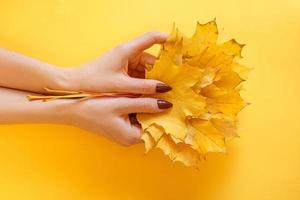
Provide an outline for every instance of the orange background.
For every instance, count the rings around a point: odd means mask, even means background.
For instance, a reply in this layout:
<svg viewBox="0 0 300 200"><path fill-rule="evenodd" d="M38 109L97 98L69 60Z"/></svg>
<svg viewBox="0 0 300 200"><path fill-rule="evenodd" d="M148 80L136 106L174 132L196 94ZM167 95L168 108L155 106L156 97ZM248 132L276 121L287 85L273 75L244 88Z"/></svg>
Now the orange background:
<svg viewBox="0 0 300 200"><path fill-rule="evenodd" d="M252 104L241 112L239 131L241 137L229 143L227 155L209 155L208 160L200 164L198 171L179 164L172 164L159 150L144 156L144 149L142 145L127 148L121 147L103 138L75 128L55 125L21 125L0 127L0 199L6 200L17 199L62 199L66 200L87 199L107 199L172 200L176 199L195 200L245 200L249 199L296 200L300 199L300 89L300 0L275 1L271 0L232 0L226 1L206 0L163 1L155 0L148 1L138 0L117 1L87 0L0 0L0 46L64 67L79 65L99 55L113 46L150 30L169 31L175 21L182 31L188 34L192 33L198 20L204 23L216 17L218 22L221 42L234 36L240 43L245 43L243 64L254 68L245 86L246 90L242 95Z"/></svg>

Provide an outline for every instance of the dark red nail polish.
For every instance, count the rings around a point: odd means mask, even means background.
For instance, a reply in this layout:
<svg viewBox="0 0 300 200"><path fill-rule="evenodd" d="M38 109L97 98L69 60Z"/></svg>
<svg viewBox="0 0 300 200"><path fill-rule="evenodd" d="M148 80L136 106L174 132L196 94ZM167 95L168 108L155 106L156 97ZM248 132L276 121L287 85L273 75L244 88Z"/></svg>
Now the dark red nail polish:
<svg viewBox="0 0 300 200"><path fill-rule="evenodd" d="M156 92L158 93L162 93L167 92L173 89L172 88L172 87L169 86L163 83L158 83L156 86Z"/></svg>
<svg viewBox="0 0 300 200"><path fill-rule="evenodd" d="M167 109L172 107L173 105L173 104L167 101L163 100L157 100L158 107L161 109Z"/></svg>
<svg viewBox="0 0 300 200"><path fill-rule="evenodd" d="M136 115L138 114L134 113L130 113L129 115L129 119L132 125L140 125L139 120L138 122Z"/></svg>

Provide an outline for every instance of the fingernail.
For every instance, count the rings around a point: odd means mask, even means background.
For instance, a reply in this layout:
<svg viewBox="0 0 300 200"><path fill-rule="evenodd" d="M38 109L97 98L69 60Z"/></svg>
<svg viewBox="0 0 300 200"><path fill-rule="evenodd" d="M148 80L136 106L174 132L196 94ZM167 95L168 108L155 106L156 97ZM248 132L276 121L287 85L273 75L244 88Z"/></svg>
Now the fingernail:
<svg viewBox="0 0 300 200"><path fill-rule="evenodd" d="M163 100L157 100L158 107L161 109L167 109L172 107L173 105L173 104L167 101Z"/></svg>
<svg viewBox="0 0 300 200"><path fill-rule="evenodd" d="M140 125L140 123L138 121L136 116L138 115L135 113L130 113L129 115L129 119L132 125Z"/></svg>
<svg viewBox="0 0 300 200"><path fill-rule="evenodd" d="M156 92L161 93L167 92L173 89L172 88L172 87L169 86L163 83L158 83L156 86Z"/></svg>

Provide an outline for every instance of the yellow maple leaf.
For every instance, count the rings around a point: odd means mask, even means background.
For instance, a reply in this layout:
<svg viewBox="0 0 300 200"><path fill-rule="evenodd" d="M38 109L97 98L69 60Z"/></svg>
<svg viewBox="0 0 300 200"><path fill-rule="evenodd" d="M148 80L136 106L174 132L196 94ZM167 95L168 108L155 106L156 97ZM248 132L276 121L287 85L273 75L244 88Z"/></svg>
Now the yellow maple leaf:
<svg viewBox="0 0 300 200"><path fill-rule="evenodd" d="M188 166L196 165L200 159L205 157L208 152L225 152L226 148L225 144L226 138L237 136L236 125L238 111L245 107L246 103L240 96L238 86L247 79L250 70L237 62L242 57L241 52L244 45L239 44L233 39L220 44L217 43L218 33L217 26L215 20L204 24L198 23L194 35L189 39L177 29L174 25L171 33L167 41L162 47L159 58L152 69L146 73L146 78L156 79L164 82L172 87L172 91L165 93L152 95L152 97L169 101L173 103L173 108L166 112L155 114L138 114L138 119L142 126L144 132L142 136L147 152L154 148L159 148L174 161L179 161Z"/></svg>
<svg viewBox="0 0 300 200"><path fill-rule="evenodd" d="M214 127L212 123L208 120L204 120L195 118L189 121L190 125L189 126L189 131L188 136L185 140L185 142L189 144L200 153L204 155L209 152L225 152L225 138L219 130Z"/></svg>
<svg viewBox="0 0 300 200"><path fill-rule="evenodd" d="M186 135L186 125L185 121L187 116L199 116L205 112L205 99L200 95L194 92L192 88L202 76L202 70L197 67L190 66L186 64L180 66L173 64L170 58L166 56L162 56L156 63L154 67L151 71L147 73L147 78L154 78L163 82L169 85L173 88L170 92L166 93L157 94L153 95L154 98L163 99L168 101L173 104L173 108L168 111L163 113L153 114L142 114L138 115L138 119L142 122L142 127L148 128L150 125L154 123L163 127L166 133L172 134L175 138L183 140Z"/></svg>
<svg viewBox="0 0 300 200"><path fill-rule="evenodd" d="M188 166L192 166L197 164L199 159L201 155L187 143L181 142L176 143L172 137L171 135L165 133L163 128L157 125L153 124L153 125L149 126L146 130L142 137L145 143L146 151L147 152L155 147L161 149L173 162L178 161L183 163Z"/></svg>

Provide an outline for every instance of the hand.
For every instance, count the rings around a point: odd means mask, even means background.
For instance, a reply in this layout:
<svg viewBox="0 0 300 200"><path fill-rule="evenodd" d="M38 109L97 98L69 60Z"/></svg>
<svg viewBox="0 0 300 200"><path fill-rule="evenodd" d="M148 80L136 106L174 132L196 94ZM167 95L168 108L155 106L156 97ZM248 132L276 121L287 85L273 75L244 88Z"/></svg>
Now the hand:
<svg viewBox="0 0 300 200"><path fill-rule="evenodd" d="M166 41L167 35L162 33L155 32L151 32L126 43L119 45L95 60L78 68L72 69L71 84L67 90L101 92L119 92L143 94L152 94L158 92L167 92L173 88L157 80L149 80L145 79L145 66L154 64L156 57L143 51L154 45L162 43ZM108 98L106 99L96 99L78 102L75 108L75 115L74 125L93 132L100 133L107 137L124 145L130 145L140 141L141 133L141 129L135 117L129 114L140 112L151 112L149 113L161 112L165 109L169 108L173 105L166 101L149 98Z"/></svg>
<svg viewBox="0 0 300 200"><path fill-rule="evenodd" d="M150 32L126 43L119 45L95 60L71 71L70 78L71 82L66 90L75 90L97 92L123 92L127 93L150 94L157 92L165 92L170 90L171 88L165 84L157 80L147 80L143 79L145 74L145 64L153 65L157 57L143 51L154 45L162 43L166 41L167 35L163 33L155 32Z"/></svg>
<svg viewBox="0 0 300 200"><path fill-rule="evenodd" d="M96 133L103 135L108 138L121 144L126 146L134 144L140 142L141 134L141 129L139 125L131 123L129 117L129 113L154 113L161 112L171 107L173 105L170 103L162 100L158 100L151 98L104 98L100 99L93 99L80 101L75 101L71 104L72 108L66 110L70 110L69 117L69 123L80 128Z"/></svg>
<svg viewBox="0 0 300 200"><path fill-rule="evenodd" d="M28 102L26 98L27 92L16 91L21 90L31 91L37 93L46 93L45 88L60 90L66 90L100 92L109 92L145 94L150 94L158 92L167 92L172 88L157 80L150 80L144 79L146 64L153 65L155 61L156 57L143 51L153 45L165 42L167 35L162 33L152 32L120 45L114 48L99 58L78 68L72 69L62 69L40 61L5 50L0 50L0 61L1 66L0 71L1 77L0 86L16 89L17 90L5 90L0 88L2 98L0 98L0 109L3 116L0 120L0 124L33 123L58 123L74 125L79 127L105 136L124 145L134 144L140 140L141 129L137 122L132 113L143 112L149 113L160 112L172 106L172 104L168 102L151 98L99 98L84 100L64 100L50 101L46 103L42 102ZM26 79L23 78L26 73ZM3 97L7 97L6 101Z"/></svg>
<svg viewBox="0 0 300 200"><path fill-rule="evenodd" d="M37 101L29 102L26 98L27 92L3 88L0 87L0 109L1 113L0 118L0 124L42 123L48 123L72 125L107 137L121 144L126 145L134 144L140 141L141 131L140 126L136 123L130 123L130 118L129 113L142 112L152 113L161 112L171 107L173 105L164 101L151 98L99 98L82 100L62 99L47 102Z"/></svg>

